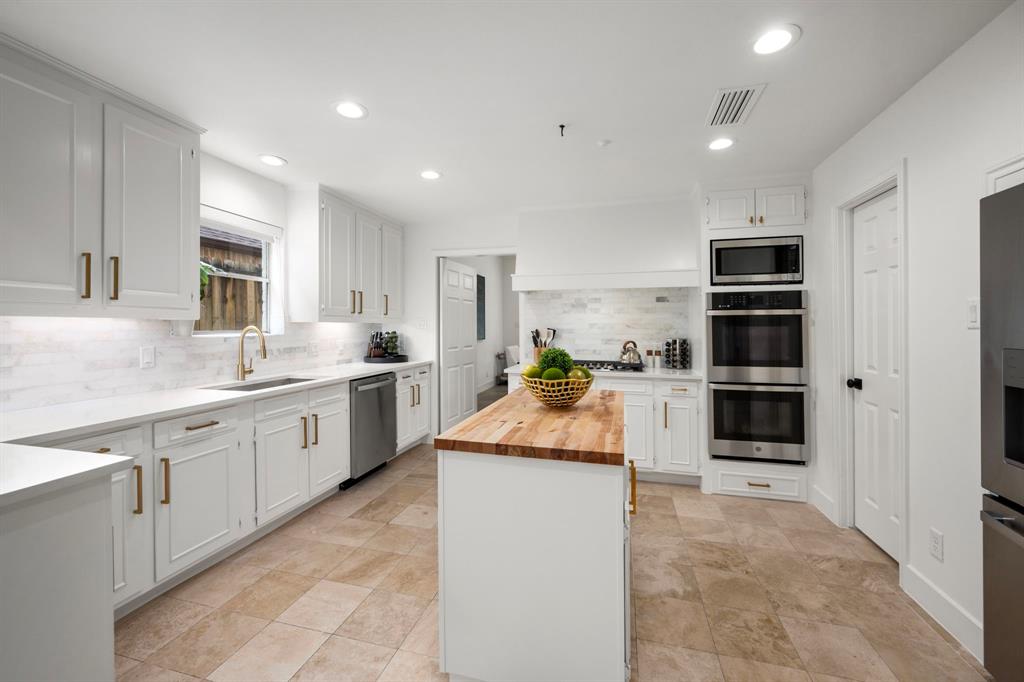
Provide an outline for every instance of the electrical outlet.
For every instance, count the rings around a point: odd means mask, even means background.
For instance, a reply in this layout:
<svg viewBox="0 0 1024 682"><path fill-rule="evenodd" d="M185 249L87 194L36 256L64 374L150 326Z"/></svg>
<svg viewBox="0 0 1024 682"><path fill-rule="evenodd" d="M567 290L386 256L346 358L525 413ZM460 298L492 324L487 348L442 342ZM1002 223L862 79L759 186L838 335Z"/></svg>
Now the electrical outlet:
<svg viewBox="0 0 1024 682"><path fill-rule="evenodd" d="M940 562L944 561L944 537L942 533L934 528L929 528L929 552L934 558Z"/></svg>
<svg viewBox="0 0 1024 682"><path fill-rule="evenodd" d="M142 346L139 350L139 367L144 369L147 368L151 368L155 366L155 348L152 346Z"/></svg>

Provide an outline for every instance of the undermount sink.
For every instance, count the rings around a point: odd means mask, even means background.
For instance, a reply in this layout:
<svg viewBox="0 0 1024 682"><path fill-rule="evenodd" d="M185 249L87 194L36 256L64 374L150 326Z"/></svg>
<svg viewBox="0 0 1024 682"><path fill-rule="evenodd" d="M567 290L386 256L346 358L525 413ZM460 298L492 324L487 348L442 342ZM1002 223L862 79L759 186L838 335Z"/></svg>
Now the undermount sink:
<svg viewBox="0 0 1024 682"><path fill-rule="evenodd" d="M248 381L244 383L232 384L219 386L207 387L208 389L213 390L244 391L253 391L284 386L312 381L315 380L313 378L283 377L284 378L269 379L261 381Z"/></svg>

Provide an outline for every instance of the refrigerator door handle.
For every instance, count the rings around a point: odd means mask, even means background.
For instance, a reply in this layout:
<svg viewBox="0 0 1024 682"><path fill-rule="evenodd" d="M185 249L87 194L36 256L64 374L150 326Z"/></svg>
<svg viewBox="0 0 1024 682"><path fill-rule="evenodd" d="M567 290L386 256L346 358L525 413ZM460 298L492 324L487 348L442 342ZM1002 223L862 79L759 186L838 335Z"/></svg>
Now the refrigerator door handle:
<svg viewBox="0 0 1024 682"><path fill-rule="evenodd" d="M981 511L980 516L983 523L1006 539L1012 542L1022 549L1024 549L1024 535L1016 531L1006 523L1016 520L1012 517L1002 516L989 511Z"/></svg>

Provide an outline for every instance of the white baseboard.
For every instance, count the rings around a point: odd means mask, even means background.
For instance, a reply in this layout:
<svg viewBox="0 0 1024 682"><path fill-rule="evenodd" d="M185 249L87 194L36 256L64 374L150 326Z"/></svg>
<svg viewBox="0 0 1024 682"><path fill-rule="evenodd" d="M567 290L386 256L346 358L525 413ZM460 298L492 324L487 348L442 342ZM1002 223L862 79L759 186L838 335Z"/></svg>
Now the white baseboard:
<svg viewBox="0 0 1024 682"><path fill-rule="evenodd" d="M984 649L983 626L982 622L970 613L912 565L906 564L901 571L900 580L902 589L912 598L931 616L958 640L976 658L982 662Z"/></svg>
<svg viewBox="0 0 1024 682"><path fill-rule="evenodd" d="M494 377L491 377L488 381L478 385L477 388L477 393L480 393L489 389L496 385L496 381Z"/></svg>
<svg viewBox="0 0 1024 682"><path fill-rule="evenodd" d="M821 511L830 520L837 525L842 525L838 522L836 506L833 498L827 494L816 484L811 484L809 492L808 501Z"/></svg>

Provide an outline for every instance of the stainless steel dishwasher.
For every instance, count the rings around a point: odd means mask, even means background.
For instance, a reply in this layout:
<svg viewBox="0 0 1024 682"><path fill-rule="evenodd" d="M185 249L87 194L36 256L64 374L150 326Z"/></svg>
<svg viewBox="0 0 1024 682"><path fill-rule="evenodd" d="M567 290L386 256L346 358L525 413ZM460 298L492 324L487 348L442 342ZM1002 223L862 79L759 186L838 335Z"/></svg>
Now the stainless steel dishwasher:
<svg viewBox="0 0 1024 682"><path fill-rule="evenodd" d="M396 375L392 372L350 381L351 457L351 478L356 479L384 464L396 455L397 440L396 421Z"/></svg>

